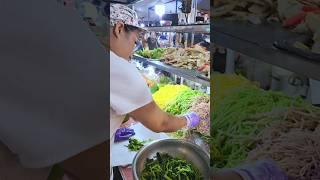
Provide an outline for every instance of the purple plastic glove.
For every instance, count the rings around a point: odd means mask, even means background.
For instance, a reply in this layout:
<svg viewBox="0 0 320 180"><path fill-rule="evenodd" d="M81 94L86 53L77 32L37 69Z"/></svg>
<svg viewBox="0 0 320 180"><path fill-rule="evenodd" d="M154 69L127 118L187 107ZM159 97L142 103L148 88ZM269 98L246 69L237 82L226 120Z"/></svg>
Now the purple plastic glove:
<svg viewBox="0 0 320 180"><path fill-rule="evenodd" d="M250 165L246 165L242 167L234 169L233 171L237 173L245 180L288 180L288 176L278 167L277 166L274 161L270 160L267 160L263 161L259 161L254 164Z"/></svg>
<svg viewBox="0 0 320 180"><path fill-rule="evenodd" d="M200 122L200 118L196 113L192 112L190 113L189 113L183 116L187 119L187 125L188 129L192 129L198 126Z"/></svg>
<svg viewBox="0 0 320 180"><path fill-rule="evenodd" d="M127 140L132 136L136 134L135 133L133 129L127 128L120 128L119 130L118 128L115 134L115 138L114 142L117 142Z"/></svg>

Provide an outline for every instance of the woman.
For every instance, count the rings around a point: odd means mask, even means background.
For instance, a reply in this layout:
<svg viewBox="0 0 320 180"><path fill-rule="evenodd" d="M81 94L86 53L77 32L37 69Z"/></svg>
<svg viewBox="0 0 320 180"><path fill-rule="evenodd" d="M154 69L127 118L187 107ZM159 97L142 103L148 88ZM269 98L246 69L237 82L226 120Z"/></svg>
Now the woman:
<svg viewBox="0 0 320 180"><path fill-rule="evenodd" d="M126 115L128 115L141 123L146 127L155 132L173 132L183 128L189 129L194 128L200 123L200 119L198 115L194 113L190 113L182 117L178 117L168 114L160 109L153 100L150 91L145 82L142 76L136 68L131 64L129 62L131 56L140 32L144 30L138 26L137 13L126 6L118 4L113 4L110 8L110 79L110 135L111 139L110 146L112 147L115 136L116 129L118 129L125 118Z"/></svg>
<svg viewBox="0 0 320 180"><path fill-rule="evenodd" d="M156 33L155 32L151 32L151 35L147 38L147 42L149 50L152 50L160 47L157 37Z"/></svg>

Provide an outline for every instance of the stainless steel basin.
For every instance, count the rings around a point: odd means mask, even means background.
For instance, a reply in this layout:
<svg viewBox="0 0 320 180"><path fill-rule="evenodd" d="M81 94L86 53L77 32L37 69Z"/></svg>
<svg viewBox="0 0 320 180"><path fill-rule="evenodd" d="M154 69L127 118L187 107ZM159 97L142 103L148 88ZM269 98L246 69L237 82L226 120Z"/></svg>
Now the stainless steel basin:
<svg viewBox="0 0 320 180"><path fill-rule="evenodd" d="M139 180L140 174L144 168L145 163L147 158L153 158L157 152L162 153L167 153L172 156L181 158L186 160L191 163L196 167L197 167L203 176L205 180L209 179L210 166L210 162L209 155L198 146L184 140L172 139L164 139L160 140L154 141L149 144L144 146L136 155L134 159L132 168L133 174L135 180Z"/></svg>

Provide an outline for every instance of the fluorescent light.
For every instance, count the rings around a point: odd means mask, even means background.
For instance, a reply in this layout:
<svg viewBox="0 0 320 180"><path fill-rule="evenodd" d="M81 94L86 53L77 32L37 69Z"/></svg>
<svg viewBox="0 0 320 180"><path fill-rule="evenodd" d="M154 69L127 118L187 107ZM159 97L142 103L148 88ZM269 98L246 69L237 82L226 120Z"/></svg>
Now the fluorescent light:
<svg viewBox="0 0 320 180"><path fill-rule="evenodd" d="M163 3L159 3L155 5L155 13L161 17L165 14L165 5Z"/></svg>

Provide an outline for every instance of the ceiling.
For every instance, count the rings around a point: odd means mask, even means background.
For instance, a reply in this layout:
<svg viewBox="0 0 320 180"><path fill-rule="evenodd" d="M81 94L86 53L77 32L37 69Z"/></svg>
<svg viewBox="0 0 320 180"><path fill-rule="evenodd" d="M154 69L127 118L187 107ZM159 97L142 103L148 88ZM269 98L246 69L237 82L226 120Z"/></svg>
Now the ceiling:
<svg viewBox="0 0 320 180"><path fill-rule="evenodd" d="M113 3L117 3L128 4L133 3L138 0L112 0L109 2Z"/></svg>
<svg viewBox="0 0 320 180"><path fill-rule="evenodd" d="M158 2L160 0L141 0L143 1L138 1L138 2L134 4L134 8L140 18L143 17L146 19L147 19L148 15L148 10L149 12L149 18L153 20L158 18L156 14L154 13L154 9L148 9L154 7ZM176 9L175 0L174 1L170 0L162 0L163 4L164 2L166 6L166 13L175 13L176 11Z"/></svg>
<svg viewBox="0 0 320 180"><path fill-rule="evenodd" d="M139 17L144 17L145 20L147 20L148 14L148 9L153 7L160 1L166 5L166 13L175 13L176 11L176 1L174 0L133 0L135 1L134 6L135 11L137 12ZM197 0L198 5L198 9L210 11L210 0ZM150 9L149 12L149 20L154 20L158 18L159 17L155 14L153 9ZM181 0L178 0L178 9L181 5Z"/></svg>
<svg viewBox="0 0 320 180"><path fill-rule="evenodd" d="M173 2L168 4L173 4L175 7L175 0L111 0L112 3L117 3L130 4L134 4L136 7L138 11L144 9L148 9L146 8L153 7L158 1L162 1L164 3ZM200 9L207 10L209 11L210 7L210 0L197 0L198 4L198 8ZM181 2L181 0L177 0L180 2Z"/></svg>

